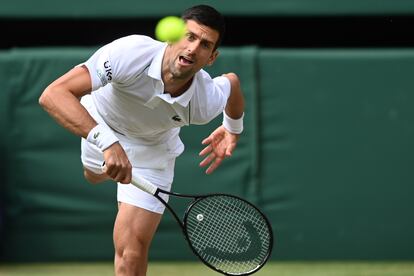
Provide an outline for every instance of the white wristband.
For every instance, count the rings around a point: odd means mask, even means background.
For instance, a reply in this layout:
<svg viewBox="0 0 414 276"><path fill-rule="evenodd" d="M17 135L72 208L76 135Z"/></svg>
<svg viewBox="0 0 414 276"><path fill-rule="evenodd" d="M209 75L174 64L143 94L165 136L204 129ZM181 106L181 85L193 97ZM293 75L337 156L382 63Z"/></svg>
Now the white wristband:
<svg viewBox="0 0 414 276"><path fill-rule="evenodd" d="M243 124L244 112L242 115L239 119L233 119L228 116L224 110L223 112L223 125L225 129L234 134L238 134L242 133L243 129Z"/></svg>
<svg viewBox="0 0 414 276"><path fill-rule="evenodd" d="M103 151L113 144L119 141L119 140L112 131L108 128L102 125L98 125L93 128L89 133L87 137L87 141L88 141L95 145Z"/></svg>

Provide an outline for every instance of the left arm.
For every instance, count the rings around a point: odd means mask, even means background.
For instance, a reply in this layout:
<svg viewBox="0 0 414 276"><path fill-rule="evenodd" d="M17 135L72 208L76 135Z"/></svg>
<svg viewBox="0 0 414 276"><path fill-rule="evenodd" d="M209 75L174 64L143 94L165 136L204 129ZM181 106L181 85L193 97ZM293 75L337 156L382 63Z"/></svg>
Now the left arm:
<svg viewBox="0 0 414 276"><path fill-rule="evenodd" d="M237 144L241 130L241 128L232 132L222 125L201 142L206 146L199 154L201 156L206 156L204 160L200 164L201 167L209 166L206 171L207 175L211 173L218 167L225 158L230 157ZM235 120L236 124L240 124L243 116L244 108L244 98L242 93L239 79L237 75L233 73L228 73L223 75L229 79L231 86L231 91L225 107L225 112L230 120Z"/></svg>
<svg viewBox="0 0 414 276"><path fill-rule="evenodd" d="M222 75L229 79L231 84L231 92L226 104L225 111L227 115L233 119L238 119L242 117L244 110L244 98L241 89L240 82L237 75L233 73L230 73Z"/></svg>

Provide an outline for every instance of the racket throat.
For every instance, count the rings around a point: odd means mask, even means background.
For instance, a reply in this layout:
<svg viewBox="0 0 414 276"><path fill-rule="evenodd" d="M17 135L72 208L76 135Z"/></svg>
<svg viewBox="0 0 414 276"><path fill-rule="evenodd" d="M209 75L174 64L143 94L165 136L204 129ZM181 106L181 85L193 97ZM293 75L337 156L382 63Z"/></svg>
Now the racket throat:
<svg viewBox="0 0 414 276"><path fill-rule="evenodd" d="M176 221L182 229L184 232L184 225L180 218L178 216L172 208L172 207L169 206L165 200L158 195L158 191L154 196L158 198L157 199L161 201L164 206L166 207L173 216Z"/></svg>

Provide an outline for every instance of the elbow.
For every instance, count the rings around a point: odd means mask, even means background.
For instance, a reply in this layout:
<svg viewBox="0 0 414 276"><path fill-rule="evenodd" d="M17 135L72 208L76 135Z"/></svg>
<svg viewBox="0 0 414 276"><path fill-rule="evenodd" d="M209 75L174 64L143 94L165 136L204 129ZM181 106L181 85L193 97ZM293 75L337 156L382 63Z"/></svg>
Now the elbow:
<svg viewBox="0 0 414 276"><path fill-rule="evenodd" d="M38 100L39 105L43 107L44 107L46 100L46 94L45 96L46 89L41 95Z"/></svg>
<svg viewBox="0 0 414 276"><path fill-rule="evenodd" d="M39 98L38 101L39 105L43 108L45 108L45 107L47 104L47 88L46 91L45 89Z"/></svg>
<svg viewBox="0 0 414 276"><path fill-rule="evenodd" d="M46 110L50 104L51 102L51 88L49 87L47 87L43 92L40 97L39 96L38 102L41 107Z"/></svg>
<svg viewBox="0 0 414 276"><path fill-rule="evenodd" d="M238 87L240 82L238 77L237 74L236 74L232 72L228 73L223 75L223 76L229 79L230 82L232 86L237 85L238 85Z"/></svg>

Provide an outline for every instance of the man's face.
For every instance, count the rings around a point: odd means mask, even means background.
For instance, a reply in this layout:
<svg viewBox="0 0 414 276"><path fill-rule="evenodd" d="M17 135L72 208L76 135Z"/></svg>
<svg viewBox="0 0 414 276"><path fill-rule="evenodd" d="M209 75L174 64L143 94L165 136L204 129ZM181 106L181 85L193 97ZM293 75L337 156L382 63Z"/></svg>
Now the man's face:
<svg viewBox="0 0 414 276"><path fill-rule="evenodd" d="M179 79L184 79L192 76L206 65L211 65L215 60L219 52L214 48L219 37L219 33L215 30L203 25L198 24L197 21L189 20L185 23L187 28L185 37L178 42L172 45L172 49L170 58L168 62L169 70L173 77Z"/></svg>

